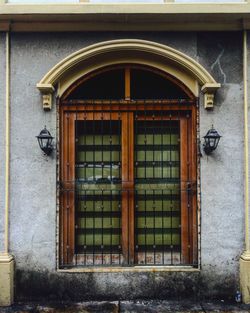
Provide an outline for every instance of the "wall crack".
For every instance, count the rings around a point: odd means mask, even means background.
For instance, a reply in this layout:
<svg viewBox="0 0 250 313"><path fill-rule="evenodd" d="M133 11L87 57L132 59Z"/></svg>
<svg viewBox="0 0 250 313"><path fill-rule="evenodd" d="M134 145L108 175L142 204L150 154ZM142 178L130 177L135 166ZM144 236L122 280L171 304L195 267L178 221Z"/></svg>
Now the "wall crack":
<svg viewBox="0 0 250 313"><path fill-rule="evenodd" d="M223 78L223 82L225 85L226 81L226 75L223 70L221 64L221 59L224 53L225 49L221 47L222 49L222 50L219 54L217 58L213 64L212 63L211 68L213 71L217 64L218 68L218 69Z"/></svg>

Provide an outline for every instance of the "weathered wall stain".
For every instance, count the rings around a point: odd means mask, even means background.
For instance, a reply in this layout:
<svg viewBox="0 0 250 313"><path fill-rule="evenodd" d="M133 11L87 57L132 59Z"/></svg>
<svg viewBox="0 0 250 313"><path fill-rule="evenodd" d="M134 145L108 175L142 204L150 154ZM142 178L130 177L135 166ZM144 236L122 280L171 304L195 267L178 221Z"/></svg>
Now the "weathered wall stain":
<svg viewBox="0 0 250 313"><path fill-rule="evenodd" d="M107 300L111 301L141 299L172 299L187 298L197 300L209 298L220 299L233 299L237 284L234 277L219 275L204 275L201 273L174 272L162 273L85 273L78 274L74 273L51 273L47 271L23 271L17 270L17 282L16 289L18 300L40 300L45 299L49 301L61 300L62 301L74 301ZM221 287L223 283L224 288Z"/></svg>

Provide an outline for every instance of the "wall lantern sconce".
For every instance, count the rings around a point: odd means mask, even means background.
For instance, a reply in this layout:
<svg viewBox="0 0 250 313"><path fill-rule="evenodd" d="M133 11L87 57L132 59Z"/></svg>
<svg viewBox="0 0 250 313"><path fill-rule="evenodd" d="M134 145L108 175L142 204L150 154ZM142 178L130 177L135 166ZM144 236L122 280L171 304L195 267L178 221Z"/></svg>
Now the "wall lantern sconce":
<svg viewBox="0 0 250 313"><path fill-rule="evenodd" d="M53 150L52 141L54 137L52 137L50 133L46 128L46 125L44 128L37 137L38 142L41 149L46 155L50 155L50 154L52 151Z"/></svg>
<svg viewBox="0 0 250 313"><path fill-rule="evenodd" d="M213 128L213 124L212 127L203 138L204 138L204 142L203 147L204 150L207 155L211 154L217 147L221 137L223 137L218 134L218 132Z"/></svg>

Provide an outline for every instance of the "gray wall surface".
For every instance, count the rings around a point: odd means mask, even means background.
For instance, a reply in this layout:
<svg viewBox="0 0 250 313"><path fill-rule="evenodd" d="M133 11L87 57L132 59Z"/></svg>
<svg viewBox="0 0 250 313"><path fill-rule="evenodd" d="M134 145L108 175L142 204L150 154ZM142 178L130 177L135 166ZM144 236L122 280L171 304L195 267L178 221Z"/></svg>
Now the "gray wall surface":
<svg viewBox="0 0 250 313"><path fill-rule="evenodd" d="M5 227L4 229L5 213L5 34L0 32L0 135L0 191L0 246L0 252L4 252L4 235Z"/></svg>
<svg viewBox="0 0 250 313"><path fill-rule="evenodd" d="M201 105L200 118L200 130L201 136L205 135L207 130L213 125L223 137L217 151L212 155L208 157L204 155L201 161L201 234L201 253L202 275L206 276L205 280L210 288L214 288L217 275L224 276L226 280L217 281L218 285L222 283L229 284L234 280L238 280L239 264L239 257L242 252L244 241L244 204L243 200L244 190L243 178L244 164L243 154L244 150L243 133L244 122L243 118L242 47L242 36L238 33L215 34L211 33L200 33L198 37L198 51L199 61L214 77L222 86L219 90L216 97L216 105L213 111L207 113Z"/></svg>
<svg viewBox="0 0 250 313"><path fill-rule="evenodd" d="M129 33L108 32L102 33L88 33L12 34L11 41L11 164L10 245L11 253L15 256L17 272L16 293L18 298L30 298L35 299L43 297L81 300L86 299L128 299L158 297L156 298L183 296L233 296L238 287L239 257L243 250L244 238L243 166L243 94L242 71L242 33L169 33L165 32ZM165 44L185 53L199 62L222 84L222 88L217 92L215 109L209 112L204 110L201 96L200 113L200 135L204 136L212 124L223 137L219 146L215 153L208 157L204 154L201 160L201 272L115 273L64 273L56 271L56 230L57 226L56 199L56 159L54 154L52 158L43 156L39 148L35 137L46 124L52 135L56 137L56 106L49 112L44 112L41 106L41 98L36 85L47 71L65 57L74 52L93 43L119 38L134 38L150 40ZM2 36L0 36L0 47L2 47ZM0 183L2 180L2 171L0 171ZM0 208L2 211L2 200L0 200ZM0 61L2 53L0 48ZM3 87L1 82L0 91Z"/></svg>

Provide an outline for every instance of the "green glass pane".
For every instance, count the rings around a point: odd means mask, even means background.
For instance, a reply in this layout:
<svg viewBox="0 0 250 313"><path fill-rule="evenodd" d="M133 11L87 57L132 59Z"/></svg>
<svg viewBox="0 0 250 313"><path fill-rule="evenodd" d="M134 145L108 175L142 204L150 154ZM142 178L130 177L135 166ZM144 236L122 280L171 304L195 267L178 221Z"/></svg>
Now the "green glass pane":
<svg viewBox="0 0 250 313"><path fill-rule="evenodd" d="M142 245L152 245L156 244L161 245L180 245L180 235L178 234L171 234L173 235L168 234L160 235L158 234L154 236L155 235L145 235L141 234L137 236L137 243L139 246Z"/></svg>
<svg viewBox="0 0 250 313"><path fill-rule="evenodd" d="M82 135L78 136L78 142L77 140L78 145L93 145L95 142L95 145L118 145L120 141L120 137L116 135L108 135L96 134L95 136L91 135Z"/></svg>
<svg viewBox="0 0 250 313"><path fill-rule="evenodd" d="M120 217L121 206L120 185L114 183L116 179L120 179L121 166L120 165L121 153L120 140L121 142L120 122L116 121L77 121L76 160L76 166L75 175L77 180L81 182L77 187L76 204L76 221L77 225L76 236L77 245L86 245L90 250L92 246L98 246L101 250L101 245L114 246L118 247L120 243L120 228L121 222Z"/></svg>
<svg viewBox="0 0 250 313"><path fill-rule="evenodd" d="M119 162L120 160L120 152L118 151L102 151L104 152L98 151L86 151L88 152L82 151L78 151L76 157L76 161L79 162L86 162L91 164L98 161L100 162L104 161L105 162L109 162L110 160L110 163L115 162Z"/></svg>
<svg viewBox="0 0 250 313"><path fill-rule="evenodd" d="M179 134L145 134L147 135L142 134L138 134L136 138L136 144L148 146L146 145L154 145L152 144L159 145L178 145L179 143Z"/></svg>
<svg viewBox="0 0 250 313"><path fill-rule="evenodd" d="M100 235L87 234L86 236L84 235L79 235L76 237L77 245L85 245L88 247L92 247L90 246L97 245L118 246L119 244L120 236L118 235L110 235L112 234L107 235L103 235L103 242L102 240L102 236Z"/></svg>
<svg viewBox="0 0 250 313"><path fill-rule="evenodd" d="M93 200L91 201L78 201L77 204L77 211L80 212L94 212L92 211L99 212L107 212L113 211L117 212L120 211L119 201L95 201L95 209L93 206Z"/></svg>
<svg viewBox="0 0 250 313"><path fill-rule="evenodd" d="M176 150L170 151L158 151L154 153L152 151L148 151L140 150L141 151L136 151L136 160L139 161L156 161L160 162L165 161L179 161L179 151L174 151Z"/></svg>
<svg viewBox="0 0 250 313"><path fill-rule="evenodd" d="M145 168L137 168L137 178L179 178L179 167L147 167Z"/></svg>
<svg viewBox="0 0 250 313"><path fill-rule="evenodd" d="M136 169L135 173L137 181L135 186L136 190L136 209L137 213L136 224L137 232L136 241L138 245L147 246L158 245L180 245L180 168L179 121L166 121L162 122L156 121L139 121L135 123L136 139L135 137L136 148L135 159Z"/></svg>
<svg viewBox="0 0 250 313"><path fill-rule="evenodd" d="M100 228L106 229L106 228L110 229L110 233L111 232L113 231L109 228L119 228L119 218L110 217L106 218L98 217L93 218L92 217L88 218L82 218L78 219L78 228L85 228L85 224L87 229L92 228L97 228L102 229Z"/></svg>
<svg viewBox="0 0 250 313"><path fill-rule="evenodd" d="M166 183L168 184L160 183L150 183L150 182L147 184L136 184L137 196L147 195L151 196L156 195L162 195L162 199L167 198L171 199L171 195L174 201L179 194L180 192L180 184L178 183Z"/></svg>
<svg viewBox="0 0 250 313"><path fill-rule="evenodd" d="M139 217L141 218L137 218L137 228L145 228L143 227L152 228L174 228L178 228L180 220L179 217L155 217L157 218L151 217Z"/></svg>
<svg viewBox="0 0 250 313"><path fill-rule="evenodd" d="M149 200L145 201L137 201L137 210L140 211L153 211L155 207L155 211L160 211L166 212L173 211L177 212L179 211L180 201L178 200L174 201L160 200L152 201L154 200Z"/></svg>
<svg viewBox="0 0 250 313"><path fill-rule="evenodd" d="M101 167L95 166L91 165L93 166L89 166L86 168L77 168L76 170L76 174L78 179L82 179L90 181L94 180L103 179L111 180L112 179L119 179L120 177L120 171L119 167L114 165L110 166L106 165L108 166Z"/></svg>
<svg viewBox="0 0 250 313"><path fill-rule="evenodd" d="M77 245L85 245L88 247L90 247L94 245L99 245L99 246L103 245L110 246L118 246L119 244L120 236L118 235L104 234L103 236L100 234L94 234L96 235L90 234L85 235L79 235L76 237Z"/></svg>

